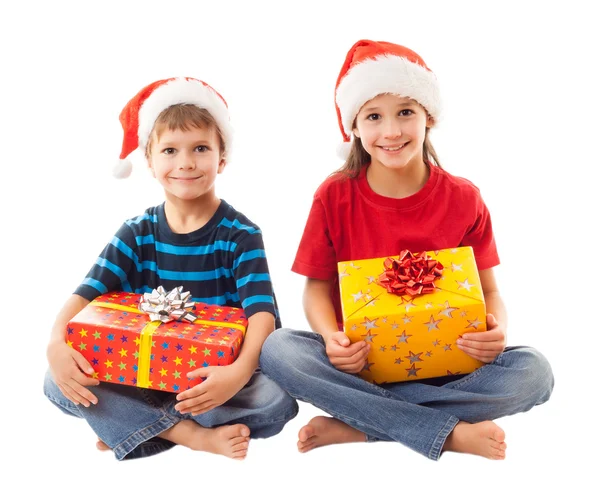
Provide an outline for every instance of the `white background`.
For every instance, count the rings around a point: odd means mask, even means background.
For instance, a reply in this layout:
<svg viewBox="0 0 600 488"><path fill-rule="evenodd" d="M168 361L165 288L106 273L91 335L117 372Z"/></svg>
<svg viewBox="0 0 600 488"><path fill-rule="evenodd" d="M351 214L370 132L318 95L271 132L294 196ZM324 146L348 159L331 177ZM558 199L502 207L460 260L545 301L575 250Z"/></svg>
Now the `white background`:
<svg viewBox="0 0 600 488"><path fill-rule="evenodd" d="M598 443L597 407L590 398L597 395L598 297L594 288L598 276L597 241L591 238L598 225L598 111L598 26L588 2L381 2L196 2L25 2L1 7L0 56L2 71L0 99L2 241L1 282L4 305L1 360L4 473L17 486L44 479L90 487L118 485L285 486L315 485L358 486L440 485L521 486L598 477L593 467ZM397 42L418 51L438 77L444 101L444 118L431 137L446 170L477 183L490 209L502 262L496 273L510 314L509 343L534 345L546 354L554 368L556 387L550 402L527 413L497 420L507 433L508 453L504 463L447 453L437 464L395 443L339 445L299 455L295 446L298 429L319 411L307 404L276 438L253 441L244 463L180 448L150 459L119 463L109 454L95 451L95 434L81 421L63 415L42 396L46 343L55 315L121 222L162 201L162 191L138 157L130 180L113 180L110 171L120 152L122 137L118 114L128 99L149 82L173 76L191 76L207 80L227 98L236 130L235 159L217 181L217 193L261 226L285 327L308 329L301 307L302 278L289 271L314 192L319 183L341 164L334 152L340 139L333 99L335 81L348 48L360 38Z"/></svg>

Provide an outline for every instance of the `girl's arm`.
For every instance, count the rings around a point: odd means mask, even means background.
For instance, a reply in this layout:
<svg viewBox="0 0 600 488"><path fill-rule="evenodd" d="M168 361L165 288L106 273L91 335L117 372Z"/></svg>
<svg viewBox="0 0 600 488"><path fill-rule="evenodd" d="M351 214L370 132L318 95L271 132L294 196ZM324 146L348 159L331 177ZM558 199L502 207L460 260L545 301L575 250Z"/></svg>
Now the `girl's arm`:
<svg viewBox="0 0 600 488"><path fill-rule="evenodd" d="M324 339L327 355L331 363L336 369L348 373L359 373L365 365L370 347L365 341L351 342L344 332L338 330L334 307L330 295L332 282L327 280L320 280L308 278L305 287L303 298L304 310L309 324L313 331L321 335Z"/></svg>
<svg viewBox="0 0 600 488"><path fill-rule="evenodd" d="M487 326L487 331L466 333L457 340L458 347L470 356L485 363L490 363L502 352L506 346L507 313L502 299L500 296L492 268L479 271L487 312L486 318Z"/></svg>
<svg viewBox="0 0 600 488"><path fill-rule="evenodd" d="M333 333L339 332L334 307L331 298L331 291L332 281L307 278L303 296L303 306L306 317L312 330L317 333L323 336L326 343Z"/></svg>
<svg viewBox="0 0 600 488"><path fill-rule="evenodd" d="M507 328L507 312L498 288L493 270L493 267L485 270L480 271L479 274L485 301L487 313L492 314L505 332Z"/></svg>

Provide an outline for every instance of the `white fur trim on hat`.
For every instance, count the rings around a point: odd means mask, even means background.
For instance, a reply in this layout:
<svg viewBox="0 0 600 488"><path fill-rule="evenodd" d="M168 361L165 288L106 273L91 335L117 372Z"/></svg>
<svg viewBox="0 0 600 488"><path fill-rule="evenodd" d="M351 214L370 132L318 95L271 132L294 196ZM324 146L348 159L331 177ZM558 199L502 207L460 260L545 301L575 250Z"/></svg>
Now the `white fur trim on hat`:
<svg viewBox="0 0 600 488"><path fill-rule="evenodd" d="M375 58L364 61L353 66L340 82L336 92L336 102L339 108L342 122L346 135L351 136L353 121L363 105L370 100L383 93L389 93L404 97L412 98L425 108L429 115L436 121L441 113L441 100L438 83L434 74L425 68L405 58L394 55L380 55Z"/></svg>
<svg viewBox="0 0 600 488"><path fill-rule="evenodd" d="M192 104L207 110L215 120L222 134L227 155L230 155L233 136L233 128L229 120L229 114L226 104L213 89L194 79L178 78L157 87L142 105L139 111L139 123L138 132L139 148L144 152L157 117L168 107L178 104Z"/></svg>

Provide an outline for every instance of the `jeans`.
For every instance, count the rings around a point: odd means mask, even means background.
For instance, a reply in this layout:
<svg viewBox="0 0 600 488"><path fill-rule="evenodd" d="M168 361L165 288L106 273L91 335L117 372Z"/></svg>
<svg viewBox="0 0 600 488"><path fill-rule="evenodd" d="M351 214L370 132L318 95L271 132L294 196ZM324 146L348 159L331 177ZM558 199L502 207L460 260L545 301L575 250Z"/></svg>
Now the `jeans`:
<svg viewBox="0 0 600 488"><path fill-rule="evenodd" d="M553 389L554 379L550 365L542 354L530 347L509 347L492 362L467 375L378 385L372 384L355 375L339 371L329 361L322 336L312 332L287 329L280 329L271 334L263 345L260 360L261 370L295 398L310 403L350 426L366 434L367 441L396 441L434 460L439 459L446 439L460 420L472 423L493 419L525 411L548 400Z"/></svg>
<svg viewBox="0 0 600 488"><path fill-rule="evenodd" d="M287 422L296 416L298 409L297 402L258 369L247 384L233 397L222 405L200 415L182 414L174 409L177 394L110 383L101 383L97 386L89 388L98 399L98 403L89 407L74 404L64 396L55 383L50 373L45 374L44 393L63 412L86 420L101 440L111 448L118 460L139 458L161 453L176 444L156 436L185 419L190 419L205 427L212 427L241 423L247 425L251 432L250 438L267 438L279 433Z"/></svg>

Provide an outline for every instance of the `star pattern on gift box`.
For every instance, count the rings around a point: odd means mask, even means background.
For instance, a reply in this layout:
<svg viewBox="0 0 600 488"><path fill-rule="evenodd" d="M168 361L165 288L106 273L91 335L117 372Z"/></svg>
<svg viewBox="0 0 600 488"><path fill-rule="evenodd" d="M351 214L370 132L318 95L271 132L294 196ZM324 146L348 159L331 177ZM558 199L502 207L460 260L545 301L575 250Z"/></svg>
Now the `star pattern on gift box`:
<svg viewBox="0 0 600 488"><path fill-rule="evenodd" d="M366 317L365 318L364 322L360 325L363 325L367 331L374 328L378 328L379 326L376 325L376 323L377 319L373 320L371 320Z"/></svg>
<svg viewBox="0 0 600 488"><path fill-rule="evenodd" d="M186 373L202 366L231 364L237 356L243 340L243 331L235 327L247 324L243 310L229 307L196 303L195 312L205 323L171 322L158 326L149 343L149 388L175 392L190 388L202 380L187 380ZM124 292L118 292L100 296L80 312L67 326L66 343L81 352L92 365L95 371L93 376L103 381L137 386L141 344L140 334L150 319L147 315L137 310L140 295ZM110 309L100 305L102 303L133 308L136 312ZM199 357L204 358L200 365Z"/></svg>
<svg viewBox="0 0 600 488"><path fill-rule="evenodd" d="M408 343L408 338L412 337L412 335L410 334L406 334L406 330L405 329L402 333L402 334L395 336L399 339L398 340L397 344L406 343Z"/></svg>
<svg viewBox="0 0 600 488"><path fill-rule="evenodd" d="M434 318L432 314L429 321L422 324L427 326L428 328L428 332L431 332L432 330L439 329L439 324L442 320L443 319L436 320L438 321L434 320Z"/></svg>
<svg viewBox="0 0 600 488"><path fill-rule="evenodd" d="M439 314L437 315L443 315L449 318L453 318L452 313L453 312L459 310L459 308L451 306L447 300L442 306L445 307L437 313Z"/></svg>
<svg viewBox="0 0 600 488"><path fill-rule="evenodd" d="M409 351L409 355L404 357L407 359L409 359L410 363L419 362L423 361L424 360L420 357L423 353L424 352L414 353L411 351Z"/></svg>
<svg viewBox="0 0 600 488"><path fill-rule="evenodd" d="M480 321L479 321L477 317L473 320L468 320L467 318L468 325L464 328L472 328L476 330L478 329L479 325L481 325L484 323Z"/></svg>
<svg viewBox="0 0 600 488"><path fill-rule="evenodd" d="M458 289L465 289L468 291L470 291L472 289L470 288L476 285L469 283L468 278L467 278L463 281L456 280L456 282L458 285Z"/></svg>
<svg viewBox="0 0 600 488"><path fill-rule="evenodd" d="M417 372L421 370L423 368L417 368L415 364L414 363L411 367L406 369L406 370L408 373L408 377L415 376L415 377L417 376Z"/></svg>
<svg viewBox="0 0 600 488"><path fill-rule="evenodd" d="M403 306L406 312L408 313L411 309L418 306L414 304L414 298L410 298L400 297L402 302L397 305L399 306Z"/></svg>
<svg viewBox="0 0 600 488"><path fill-rule="evenodd" d="M340 280L343 316L356 314L351 322L344 318L344 329L352 342L363 340L373 345L368 354L368 369L361 371L359 375L371 382L380 383L444 376L450 371L470 372L480 363L454 347L457 338L465 332L486 330L480 318L484 314L483 299L471 248L454 248L430 253L443 264L442 276L436 279L438 284L430 294L412 296L406 295L394 295L378 284L378 277L387 269L382 260L369 259L351 263L338 263L339 275L346 274L344 281ZM404 361L414 367L398 368ZM395 366L394 372L387 368Z"/></svg>

